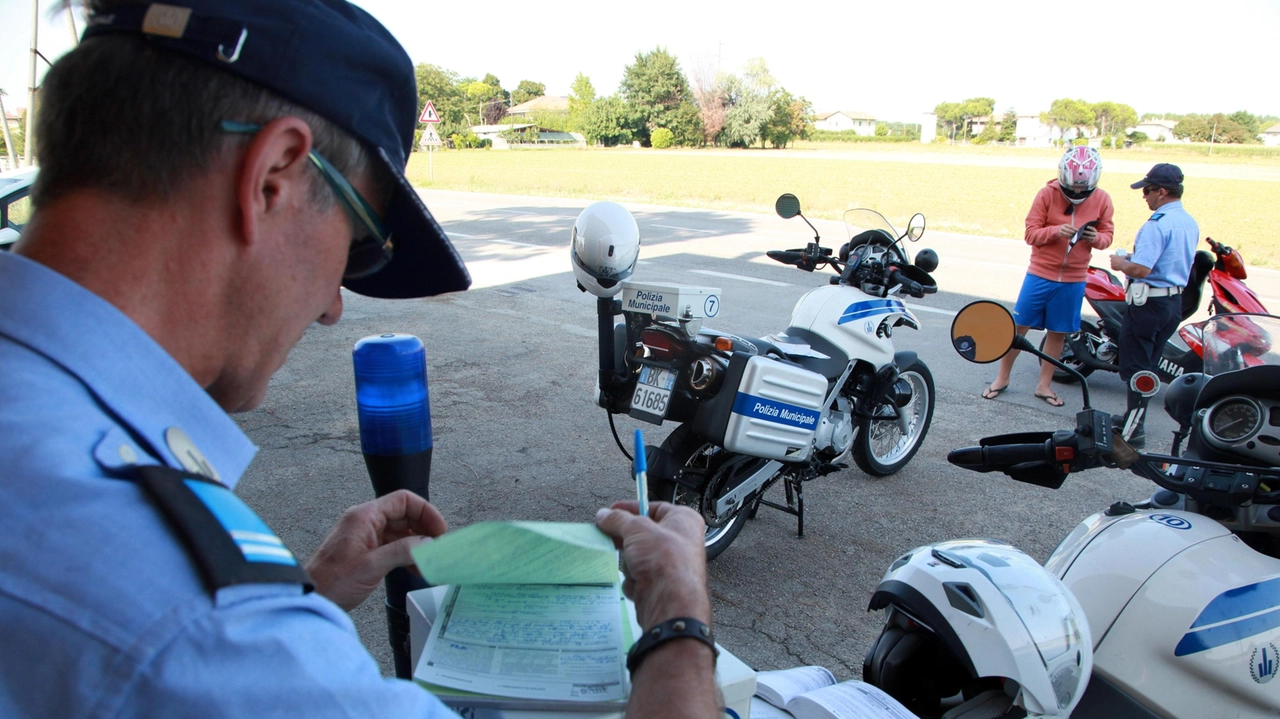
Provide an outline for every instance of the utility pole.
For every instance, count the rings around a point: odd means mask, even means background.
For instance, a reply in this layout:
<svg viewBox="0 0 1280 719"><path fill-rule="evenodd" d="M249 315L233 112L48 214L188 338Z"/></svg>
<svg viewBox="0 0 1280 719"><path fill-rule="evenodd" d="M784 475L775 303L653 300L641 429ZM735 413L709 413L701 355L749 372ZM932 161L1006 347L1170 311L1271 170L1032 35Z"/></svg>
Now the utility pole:
<svg viewBox="0 0 1280 719"><path fill-rule="evenodd" d="M1213 128L1211 136L1209 151L1209 155L1211 156L1213 151L1213 145L1216 139L1216 134L1217 122L1215 122Z"/></svg>
<svg viewBox="0 0 1280 719"><path fill-rule="evenodd" d="M79 36L76 26L74 6L69 2L66 6L65 10L68 23L68 27L71 35L73 48L78 46Z"/></svg>
<svg viewBox="0 0 1280 719"><path fill-rule="evenodd" d="M3 103L4 91L0 88L0 123L3 127L3 136L6 146L9 163L8 166L10 170L18 168L17 156Z"/></svg>
<svg viewBox="0 0 1280 719"><path fill-rule="evenodd" d="M26 121L24 165L29 166L33 165L36 139L35 133L34 118L36 106L36 73L38 52L37 47L37 38L39 22L39 0L32 0L32 27L30 49L31 53L30 62L29 89L29 98Z"/></svg>

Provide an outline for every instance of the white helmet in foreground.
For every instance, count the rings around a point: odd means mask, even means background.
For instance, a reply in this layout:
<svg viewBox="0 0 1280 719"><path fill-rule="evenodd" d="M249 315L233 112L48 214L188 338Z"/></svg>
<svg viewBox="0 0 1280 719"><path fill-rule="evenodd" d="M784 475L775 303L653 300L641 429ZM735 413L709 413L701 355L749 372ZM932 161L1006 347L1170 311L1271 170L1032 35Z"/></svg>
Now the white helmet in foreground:
<svg viewBox="0 0 1280 719"><path fill-rule="evenodd" d="M621 282L632 274L638 257L640 240L638 226L630 212L620 204L612 202L596 202L586 207L575 220L571 233L571 256L573 271L581 289L602 298L615 296L621 289Z"/></svg>
<svg viewBox="0 0 1280 719"><path fill-rule="evenodd" d="M920 717L936 717L954 708L954 716L988 716L1067 717L1083 695L1092 670L1092 640L1083 609L1062 582L1021 551L1009 545L989 540L957 540L920 547L894 561L873 595L869 609L889 608L884 629L864 661L863 679L883 689Z"/></svg>

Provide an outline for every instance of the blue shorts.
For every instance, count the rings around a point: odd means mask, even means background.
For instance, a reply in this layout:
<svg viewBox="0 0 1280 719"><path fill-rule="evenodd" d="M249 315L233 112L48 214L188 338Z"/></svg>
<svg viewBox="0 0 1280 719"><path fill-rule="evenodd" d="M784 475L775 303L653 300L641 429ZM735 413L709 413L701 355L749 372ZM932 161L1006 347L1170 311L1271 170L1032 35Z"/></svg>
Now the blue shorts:
<svg viewBox="0 0 1280 719"><path fill-rule="evenodd" d="M1080 330L1081 309L1085 291L1085 281L1066 283L1044 279L1028 273L1025 278L1013 314L1016 325L1064 333L1074 333Z"/></svg>

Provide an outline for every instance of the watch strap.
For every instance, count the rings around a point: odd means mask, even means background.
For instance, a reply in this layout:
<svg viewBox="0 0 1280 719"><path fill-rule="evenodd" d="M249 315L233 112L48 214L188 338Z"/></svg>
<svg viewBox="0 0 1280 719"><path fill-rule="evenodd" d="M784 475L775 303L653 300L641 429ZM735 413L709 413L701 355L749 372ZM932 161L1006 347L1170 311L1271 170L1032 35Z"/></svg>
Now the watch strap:
<svg viewBox="0 0 1280 719"><path fill-rule="evenodd" d="M627 669L633 673L652 649L668 641L679 639L694 639L711 648L714 657L718 655L713 633L708 625L694 618L686 617L677 617L658 624L645 631L629 650L627 658Z"/></svg>

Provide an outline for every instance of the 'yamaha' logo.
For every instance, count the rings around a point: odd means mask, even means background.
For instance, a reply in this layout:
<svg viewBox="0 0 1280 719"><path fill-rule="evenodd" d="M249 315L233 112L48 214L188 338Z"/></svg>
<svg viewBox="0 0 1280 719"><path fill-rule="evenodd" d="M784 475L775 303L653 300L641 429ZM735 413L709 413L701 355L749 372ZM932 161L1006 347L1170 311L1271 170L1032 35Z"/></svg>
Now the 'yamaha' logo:
<svg viewBox="0 0 1280 719"><path fill-rule="evenodd" d="M1250 673L1253 680L1259 684L1265 684L1275 678L1280 664L1277 660L1280 654L1274 644L1267 643L1254 648L1250 661Z"/></svg>
<svg viewBox="0 0 1280 719"><path fill-rule="evenodd" d="M1176 516L1165 514L1152 514L1149 518L1153 521L1157 522L1171 528L1181 530L1189 530L1192 525L1188 520Z"/></svg>
<svg viewBox="0 0 1280 719"><path fill-rule="evenodd" d="M1185 369L1177 364L1167 359L1162 358L1159 362L1159 369L1169 375L1173 377L1181 376L1185 371Z"/></svg>

